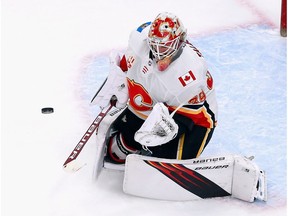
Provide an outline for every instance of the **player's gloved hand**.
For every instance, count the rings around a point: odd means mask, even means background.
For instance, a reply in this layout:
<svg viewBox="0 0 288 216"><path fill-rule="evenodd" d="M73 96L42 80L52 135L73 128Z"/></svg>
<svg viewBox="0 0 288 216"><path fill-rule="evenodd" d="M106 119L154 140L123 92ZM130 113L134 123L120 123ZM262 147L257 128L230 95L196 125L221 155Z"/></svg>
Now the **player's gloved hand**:
<svg viewBox="0 0 288 216"><path fill-rule="evenodd" d="M178 126L175 122L173 118L169 115L168 108L162 103L158 103L154 106L152 111L139 130L135 133L134 138L135 140L144 146L150 147L153 146L157 146L163 144L164 144L175 138L178 132Z"/></svg>
<svg viewBox="0 0 288 216"><path fill-rule="evenodd" d="M105 84L97 95L92 102L92 104L96 104L100 106L100 108L103 108L109 105L111 99L114 95L117 99L116 105L114 105L118 108L122 108L126 106L128 99L128 90L126 77L126 73L122 71L120 67L119 68L120 56L118 52L112 51L109 56L110 62L110 71L107 80Z"/></svg>

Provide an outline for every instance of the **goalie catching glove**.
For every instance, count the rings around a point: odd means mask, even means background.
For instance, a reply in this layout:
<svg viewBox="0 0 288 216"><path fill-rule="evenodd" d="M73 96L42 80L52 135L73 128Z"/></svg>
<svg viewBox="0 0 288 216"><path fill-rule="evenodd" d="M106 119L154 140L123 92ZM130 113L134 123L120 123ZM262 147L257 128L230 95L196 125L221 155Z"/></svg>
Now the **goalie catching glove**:
<svg viewBox="0 0 288 216"><path fill-rule="evenodd" d="M127 86L126 73L122 71L120 67L119 68L120 56L118 52L112 51L109 57L110 61L110 71L106 82L102 88L92 102L92 104L96 104L100 106L101 109L107 107L110 103L111 98L114 96L118 99L115 106L118 108L123 108L126 106L128 99L128 90Z"/></svg>
<svg viewBox="0 0 288 216"><path fill-rule="evenodd" d="M157 103L153 108L152 112L150 114L141 127L135 134L134 139L138 142L144 146L150 147L155 146L161 145L167 143L171 140L175 138L178 132L178 126L175 122L171 115L170 115L167 107L162 103Z"/></svg>

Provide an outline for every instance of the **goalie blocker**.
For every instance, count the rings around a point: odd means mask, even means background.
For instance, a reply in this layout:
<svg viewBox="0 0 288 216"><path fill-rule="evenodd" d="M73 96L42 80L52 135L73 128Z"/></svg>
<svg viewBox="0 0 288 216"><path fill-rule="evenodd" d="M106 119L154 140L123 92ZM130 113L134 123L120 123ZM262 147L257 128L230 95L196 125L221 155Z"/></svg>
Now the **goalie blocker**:
<svg viewBox="0 0 288 216"><path fill-rule="evenodd" d="M123 187L125 193L137 196L156 199L167 200L174 200L178 201L193 200L217 197L230 196L248 202L252 202L256 199L267 201L267 188L265 172L259 169L257 165L249 159L241 156L228 156L205 158L201 158L186 160L182 160L162 159L132 154L127 157L125 167L125 173Z"/></svg>

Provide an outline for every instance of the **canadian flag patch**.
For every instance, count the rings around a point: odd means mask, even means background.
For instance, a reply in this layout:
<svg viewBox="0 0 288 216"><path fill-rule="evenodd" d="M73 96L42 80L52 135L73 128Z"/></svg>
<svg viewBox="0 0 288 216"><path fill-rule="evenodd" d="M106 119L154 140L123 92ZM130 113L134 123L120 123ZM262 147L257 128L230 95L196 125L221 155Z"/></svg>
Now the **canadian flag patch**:
<svg viewBox="0 0 288 216"><path fill-rule="evenodd" d="M182 85L184 87L192 82L196 80L196 79L192 71L191 70L182 76L178 78Z"/></svg>

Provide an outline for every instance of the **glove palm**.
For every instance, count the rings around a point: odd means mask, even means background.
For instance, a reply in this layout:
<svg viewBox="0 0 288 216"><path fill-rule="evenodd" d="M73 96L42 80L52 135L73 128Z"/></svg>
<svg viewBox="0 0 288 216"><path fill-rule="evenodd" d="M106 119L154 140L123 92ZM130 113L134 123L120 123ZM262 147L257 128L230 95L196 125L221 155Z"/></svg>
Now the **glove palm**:
<svg viewBox="0 0 288 216"><path fill-rule="evenodd" d="M153 108L153 110L145 121L141 127L135 134L134 139L141 144L148 147L151 146L155 146L159 145L164 144L175 138L178 132L178 126L170 115L168 111L168 108L162 103L157 103Z"/></svg>

